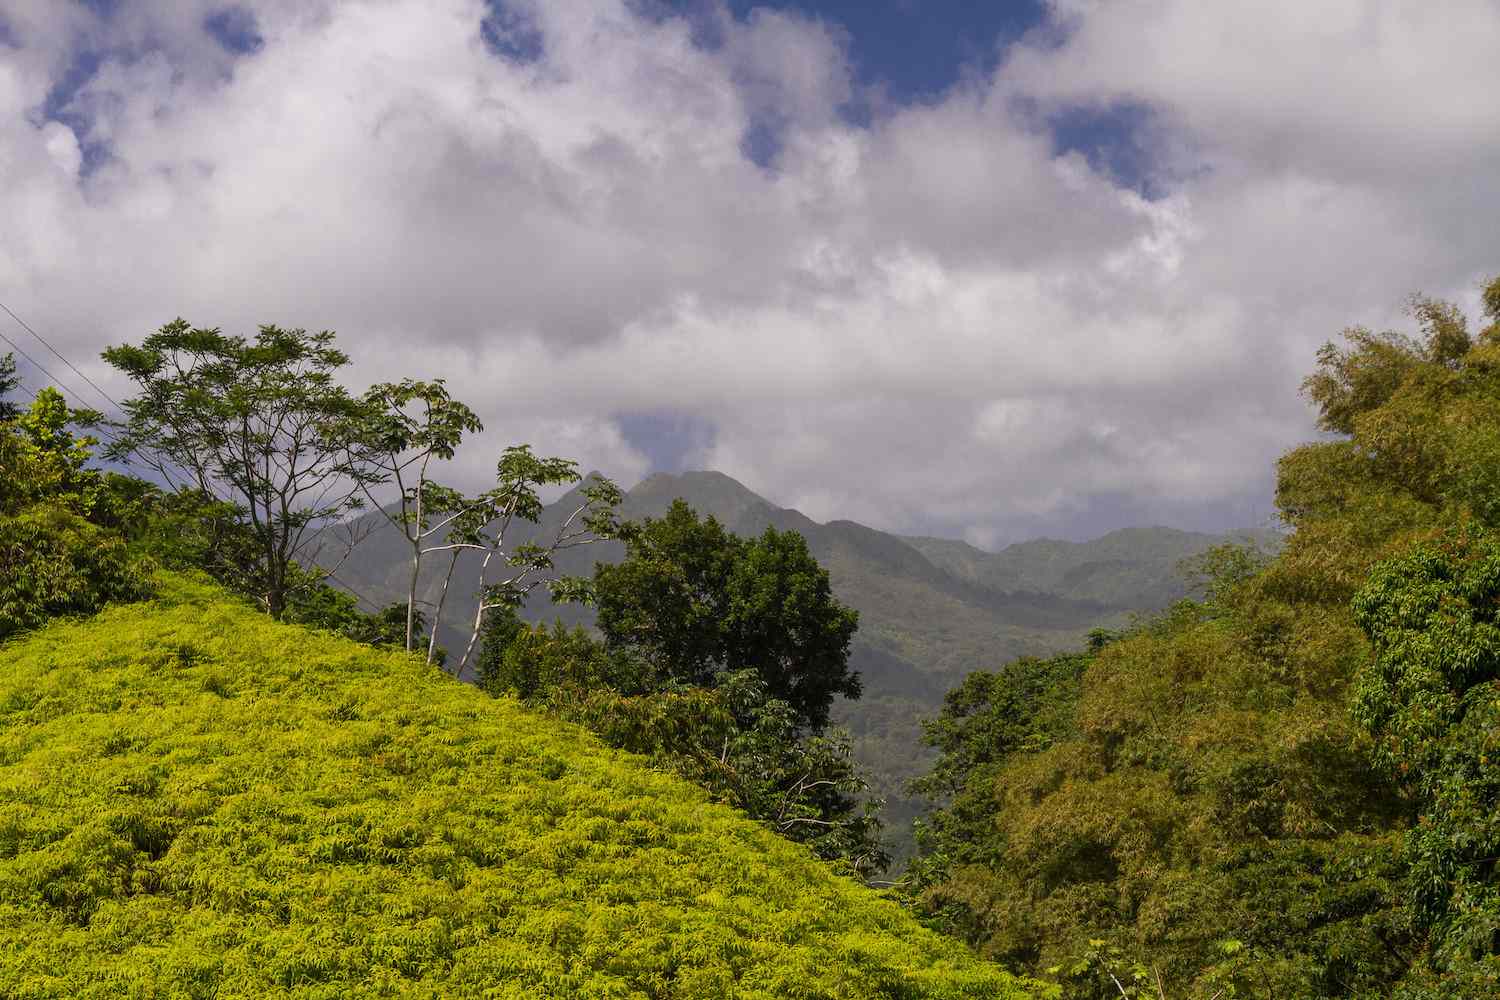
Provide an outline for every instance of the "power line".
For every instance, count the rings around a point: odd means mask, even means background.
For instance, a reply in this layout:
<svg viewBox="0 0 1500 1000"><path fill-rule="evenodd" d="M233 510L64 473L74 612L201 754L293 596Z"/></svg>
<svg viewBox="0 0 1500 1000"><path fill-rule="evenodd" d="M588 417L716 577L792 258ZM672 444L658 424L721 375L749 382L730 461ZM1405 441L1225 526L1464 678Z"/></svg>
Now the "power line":
<svg viewBox="0 0 1500 1000"><path fill-rule="evenodd" d="M105 399L115 406L122 416L126 415L125 408L100 388L4 303L0 301L0 308L47 348ZM75 402L81 402L80 395L55 374L1 331L0 338L51 380L59 390L72 396ZM177 491L181 489L180 485L167 470L164 463L158 463L153 466L161 475L171 489ZM97 432L112 445L118 446L120 440L99 427L89 429ZM229 502L210 487L207 492L223 502ZM178 463L172 463L191 477L192 472ZM131 452L139 454L139 449L132 447Z"/></svg>
<svg viewBox="0 0 1500 1000"><path fill-rule="evenodd" d="M76 401L82 401L78 399L79 394L70 387L27 352L2 332L0 332L0 340L4 340L8 344L26 360L39 370L57 386L60 392L65 392L73 397ZM100 433L104 435L111 443L115 443L116 439L101 430ZM3 302L0 302L0 308L11 315L15 318L13 313L5 306ZM26 388L26 390L33 400L38 399L37 394ZM69 364L70 369L74 367L64 358L64 362ZM21 322L18 317L16 322ZM38 335L37 339L42 340ZM33 331L33 336L37 335ZM57 353L54 349L53 353ZM76 372L76 368L72 369ZM87 380L87 376L83 377ZM115 403L117 407L120 405ZM22 323L23 327L26 324ZM31 328L27 327L28 331ZM24 390L24 385L21 386ZM47 342L41 341L45 344ZM123 407L121 411L123 414ZM50 345L47 345L51 349Z"/></svg>
<svg viewBox="0 0 1500 1000"><path fill-rule="evenodd" d="M4 340L8 344L25 359L59 385L62 385L61 381L32 356L2 332L0 332L0 340Z"/></svg>
<svg viewBox="0 0 1500 1000"><path fill-rule="evenodd" d="M0 308L104 399L114 406L122 416L126 416L125 407L101 388L4 303L0 301ZM65 391L77 400L78 394L28 352L1 331L0 338L54 383L61 392ZM329 571L324 571L328 577L348 592L358 601L362 601L377 614L384 606L365 595ZM153 465L174 490L181 488L165 468L166 462ZM220 502L231 503L227 498L221 497L211 481L205 480L206 491ZM39 395L18 378L15 385L35 402ZM119 440L100 428L89 428L98 431L109 443L118 445ZM192 471L179 463L172 462L182 471L192 476Z"/></svg>
<svg viewBox="0 0 1500 1000"><path fill-rule="evenodd" d="M97 392L104 399L114 405L119 412L123 415L125 411L123 406L101 388L90 378L59 352L44 338L4 303L0 301L0 309L9 315L12 319L41 343L55 356ZM8 343L13 343L6 338Z"/></svg>
<svg viewBox="0 0 1500 1000"><path fill-rule="evenodd" d="M14 386L18 388L34 401L39 401L39 394L35 391L31 390L23 381L18 378ZM85 430L90 433L96 433L103 436L105 440L112 444L116 444L118 439L114 437L108 432L98 427L86 427ZM62 389L57 390L61 393Z"/></svg>

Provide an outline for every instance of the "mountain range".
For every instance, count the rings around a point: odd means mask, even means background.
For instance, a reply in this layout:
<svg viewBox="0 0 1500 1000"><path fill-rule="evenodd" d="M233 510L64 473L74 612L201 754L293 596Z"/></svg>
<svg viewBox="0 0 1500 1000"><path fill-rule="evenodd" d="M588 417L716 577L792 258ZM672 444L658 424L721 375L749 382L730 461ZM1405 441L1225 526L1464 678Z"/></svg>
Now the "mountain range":
<svg viewBox="0 0 1500 1000"><path fill-rule="evenodd" d="M738 535L756 535L770 527L802 533L815 557L828 570L836 596L859 612L861 623L850 655L864 682L864 697L836 705L835 721L851 730L857 757L870 770L874 791L885 798L888 836L898 859L911 851L910 824L924 805L906 795L905 782L926 771L932 759L920 742L920 719L937 714L945 694L970 671L994 668L1023 655L1044 655L1079 646L1090 629L1123 625L1136 615L1161 609L1191 591L1180 563L1233 537L1157 527L1128 528L1083 543L1040 538L991 553L958 540L894 535L844 519L820 523L795 510L776 506L721 472L653 474L628 492L619 512L624 519L660 516L678 497ZM338 570L339 579L352 590L382 604L404 599L410 551L393 527L374 530ZM461 563L449 609L439 627L439 642L460 651L475 604L461 582L472 578ZM558 572L587 576L595 563L621 560L624 545L611 541L558 553ZM522 612L528 620L590 625L591 612L578 605L554 605L540 589ZM543 538L572 509L572 493L547 506L533 538ZM420 582L423 598L434 599L440 582L439 560L429 559ZM1256 540L1273 544L1275 539L1263 533Z"/></svg>

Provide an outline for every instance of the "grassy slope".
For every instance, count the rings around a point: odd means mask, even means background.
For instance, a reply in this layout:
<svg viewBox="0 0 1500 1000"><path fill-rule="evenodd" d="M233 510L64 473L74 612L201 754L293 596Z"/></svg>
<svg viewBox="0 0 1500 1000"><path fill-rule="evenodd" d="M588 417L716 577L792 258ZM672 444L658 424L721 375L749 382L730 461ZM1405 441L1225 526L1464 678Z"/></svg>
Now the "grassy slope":
<svg viewBox="0 0 1500 1000"><path fill-rule="evenodd" d="M169 576L158 602L111 609L93 620L55 625L0 650L0 997L302 996L559 997L1005 997L1022 995L1014 981L919 926L894 904L829 872L803 849L708 801L698 789L601 746L592 737L497 701L406 658L270 622L205 586Z"/></svg>

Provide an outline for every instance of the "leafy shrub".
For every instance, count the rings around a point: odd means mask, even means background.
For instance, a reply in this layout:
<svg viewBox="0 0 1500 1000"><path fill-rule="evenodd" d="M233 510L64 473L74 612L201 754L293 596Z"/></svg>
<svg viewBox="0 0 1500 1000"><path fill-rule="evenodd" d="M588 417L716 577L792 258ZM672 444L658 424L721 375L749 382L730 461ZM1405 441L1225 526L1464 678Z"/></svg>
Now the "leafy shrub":
<svg viewBox="0 0 1500 1000"><path fill-rule="evenodd" d="M94 613L109 602L139 600L149 596L151 588L142 563L129 554L123 539L61 508L37 506L10 517L0 516L0 640L39 625L52 616Z"/></svg>

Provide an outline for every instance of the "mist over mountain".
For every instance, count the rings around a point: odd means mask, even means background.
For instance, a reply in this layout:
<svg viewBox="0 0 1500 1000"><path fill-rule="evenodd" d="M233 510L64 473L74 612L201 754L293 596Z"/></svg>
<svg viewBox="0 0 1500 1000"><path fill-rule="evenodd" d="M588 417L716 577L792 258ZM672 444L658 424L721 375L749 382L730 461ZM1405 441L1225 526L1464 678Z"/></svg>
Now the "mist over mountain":
<svg viewBox="0 0 1500 1000"><path fill-rule="evenodd" d="M1080 645L1089 629L1125 624L1133 614L1157 610L1188 594L1190 587L1179 564L1229 537L1157 527L1128 528L1082 543L1039 538L991 553L955 539L895 536L846 519L820 523L793 509L778 507L721 472L695 471L652 475L628 491L619 511L623 520L661 516L678 497L740 536L758 535L768 527L799 532L829 574L835 594L861 614L850 661L863 677L864 693L860 700L836 702L834 718L853 733L858 758L871 772L876 792L887 799L886 821L898 856L910 850L910 824L921 806L904 793L905 782L926 770L931 756L920 742L920 719L935 715L945 694L970 671L993 668L1021 656L1048 654ZM411 551L394 528L379 525L338 570L339 580L370 599L384 604L404 598ZM472 561L461 555L438 638L451 651L461 650L474 612ZM607 541L558 553L559 574L590 575L595 562L614 562L624 557L623 543ZM522 611L527 620L592 625L592 611L579 605L555 603L539 588ZM572 491L548 506L537 526L515 540L546 537L575 506ZM425 599L435 600L449 560L430 556L424 562L420 589Z"/></svg>

